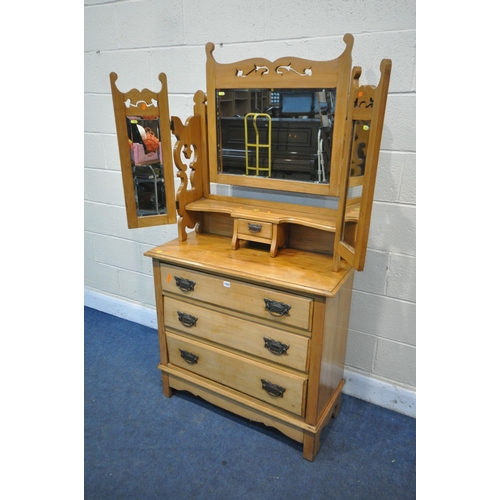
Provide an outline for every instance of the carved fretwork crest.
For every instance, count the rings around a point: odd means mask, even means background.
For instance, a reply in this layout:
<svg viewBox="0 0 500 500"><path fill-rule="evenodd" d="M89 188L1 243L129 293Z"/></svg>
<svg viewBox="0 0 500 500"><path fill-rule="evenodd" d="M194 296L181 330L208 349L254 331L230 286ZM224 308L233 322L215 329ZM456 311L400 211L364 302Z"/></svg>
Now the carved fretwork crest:
<svg viewBox="0 0 500 500"><path fill-rule="evenodd" d="M151 107L157 108L158 104L156 99L151 98L151 102L149 104L147 101L143 100L142 99L134 103L133 102L132 103L130 98L128 98L124 103L124 105L128 108L139 108L143 110L144 110Z"/></svg>
<svg viewBox="0 0 500 500"><path fill-rule="evenodd" d="M300 76L312 76L312 68L305 68L302 73L294 69L291 64L279 66L275 68L275 73L282 75L286 74L282 71L285 70L289 73L292 72ZM263 71L259 74L262 76L269 74L271 72L267 66L260 66L254 65L255 67L246 73L241 69L236 69L236 77L240 77L243 78L248 76L253 73L258 73L259 71Z"/></svg>
<svg viewBox="0 0 500 500"><path fill-rule="evenodd" d="M373 97L375 92L375 88L366 86L358 88L357 94L354 101L354 108L373 108L374 103L374 99Z"/></svg>

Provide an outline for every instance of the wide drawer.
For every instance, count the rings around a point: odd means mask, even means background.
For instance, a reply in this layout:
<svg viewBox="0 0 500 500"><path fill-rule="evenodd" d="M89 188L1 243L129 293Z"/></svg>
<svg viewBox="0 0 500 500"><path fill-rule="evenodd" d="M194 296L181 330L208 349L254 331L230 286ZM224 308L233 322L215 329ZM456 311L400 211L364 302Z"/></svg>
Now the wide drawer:
<svg viewBox="0 0 500 500"><path fill-rule="evenodd" d="M181 337L169 332L167 336L167 342L169 354L169 363L185 369L221 384L290 412L297 415L304 416L307 379L305 375L288 373L220 349L189 339Z"/></svg>
<svg viewBox="0 0 500 500"><path fill-rule="evenodd" d="M308 370L308 357L309 337L294 334L286 331L256 323L233 316L208 309L202 306L170 297L164 297L164 320L166 329L179 330L201 338L251 354L304 372Z"/></svg>
<svg viewBox="0 0 500 500"><path fill-rule="evenodd" d="M255 316L272 321L278 324L296 327L311 332L313 302L312 298L295 295L268 288L232 280L166 264L161 264L161 279L163 291L191 298Z"/></svg>

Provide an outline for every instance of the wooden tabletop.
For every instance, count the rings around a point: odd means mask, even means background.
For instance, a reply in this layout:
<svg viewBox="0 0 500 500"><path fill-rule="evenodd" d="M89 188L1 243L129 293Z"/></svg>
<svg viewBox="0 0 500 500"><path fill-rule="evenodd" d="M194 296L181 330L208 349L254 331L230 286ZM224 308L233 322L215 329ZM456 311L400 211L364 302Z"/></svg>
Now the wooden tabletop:
<svg viewBox="0 0 500 500"><path fill-rule="evenodd" d="M263 285L281 288L303 293L329 297L333 296L338 286L354 271L344 261L339 272L333 272L333 260L332 256L286 248L281 250L276 257L270 257L268 245L259 248L243 242L238 250L232 250L230 238L209 234L200 234L190 232L186 241L182 242L176 239L147 251L145 255L154 259L191 268L196 270L214 273Z"/></svg>

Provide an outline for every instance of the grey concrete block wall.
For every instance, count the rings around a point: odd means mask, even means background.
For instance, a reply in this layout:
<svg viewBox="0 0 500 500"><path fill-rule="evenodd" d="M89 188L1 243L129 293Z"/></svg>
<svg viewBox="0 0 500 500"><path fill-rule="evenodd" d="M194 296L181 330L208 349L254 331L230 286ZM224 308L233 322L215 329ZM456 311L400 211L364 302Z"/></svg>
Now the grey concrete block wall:
<svg viewBox="0 0 500 500"><path fill-rule="evenodd" d="M205 90L205 42L216 43L215 57L222 62L258 56L272 60L287 55L321 60L336 57L344 48L342 38L345 33L354 34L353 64L362 66L361 83L377 84L381 58L392 58L393 65L365 271L356 274L346 364L349 370L411 391L415 391L416 311L416 132L416 100L415 77L416 51L415 0L294 0L221 1L173 0L85 0L84 86L85 274L86 289L154 310L154 300L151 262L142 254L149 248L177 237L176 225L134 230L127 229L108 73L118 73L118 87L124 91L134 88L159 89L158 73L165 72L168 78L171 114L186 119L192 112L192 96L198 90Z"/></svg>

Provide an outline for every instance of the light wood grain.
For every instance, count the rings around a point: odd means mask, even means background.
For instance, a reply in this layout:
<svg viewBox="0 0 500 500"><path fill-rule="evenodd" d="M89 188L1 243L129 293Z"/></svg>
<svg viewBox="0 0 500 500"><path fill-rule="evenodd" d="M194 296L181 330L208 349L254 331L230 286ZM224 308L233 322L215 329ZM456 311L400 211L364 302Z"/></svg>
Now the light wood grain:
<svg viewBox="0 0 500 500"><path fill-rule="evenodd" d="M185 210L196 212L209 212L230 214L233 218L246 219L253 219L257 221L272 223L286 223L306 226L330 232L335 232L337 228L337 210L319 207L265 201L259 200L217 197L213 197L200 199L187 205ZM346 221L357 222L359 215L359 207L352 205L346 211Z"/></svg>
<svg viewBox="0 0 500 500"><path fill-rule="evenodd" d="M242 416L251 415L304 444L303 457L312 461L320 449L320 433L340 407L341 389L344 383L343 372L354 270L349 266L334 273L329 267L334 264L329 256L310 252L285 249L274 259L265 251L242 247L237 252L229 248L229 237L191 233L183 243L175 240L147 252L161 268L156 279L160 279L164 299L162 332L169 359L168 365L161 363L162 374L168 377L170 387L189 390ZM289 323L282 322L281 318L263 319L262 297L271 293L282 301L289 301L296 315L290 314ZM262 351L261 338L268 333L297 350L298 358L277 360ZM267 376L270 382L286 389L282 398L270 396L262 388L261 382ZM194 290L183 292L173 283L175 274L194 281ZM178 310L194 316L199 327L181 326L178 317ZM192 366L180 356L180 349L185 349L199 357L199 361ZM272 327L275 320L279 322L281 330ZM309 329L297 329L298 321ZM230 286L223 286L229 280Z"/></svg>
<svg viewBox="0 0 500 500"><path fill-rule="evenodd" d="M168 352L164 332L164 318L163 297L163 293L161 283L160 263L156 260L153 260L153 270L155 294L155 299L157 314L158 337L160 357L160 362L166 366L168 363ZM164 395L167 397L171 397L172 393L169 383L169 378L167 372L162 372L162 382Z"/></svg>
<svg viewBox="0 0 500 500"><path fill-rule="evenodd" d="M297 415L303 416L307 382L307 376L283 371L254 361L249 358L239 356L227 351L215 348L205 343L200 342L168 332L167 337L167 343L169 351L169 362L176 366L197 374L251 396ZM285 389L282 397L275 397L268 394L262 387L262 379L277 385ZM199 357L197 364L189 364L181 356L181 348Z"/></svg>
<svg viewBox="0 0 500 500"><path fill-rule="evenodd" d="M334 272L332 259L326 255L285 248L275 258L269 257L269 251L243 247L236 251L232 250L229 238L216 235L199 234L191 232L184 243L174 240L147 251L145 255L164 262L196 270L218 274L223 277L231 277L248 282L302 294L314 294L324 296L333 296L351 268L342 262L339 272Z"/></svg>
<svg viewBox="0 0 500 500"><path fill-rule="evenodd" d="M270 362L306 372L308 367L309 341L307 337L291 333L235 316L203 307L195 303L189 303L166 296L164 303L164 309L165 327L170 331L177 330L182 333L240 351L244 354L249 354ZM288 346L285 354L279 355L274 354L265 348L265 342L266 338L282 343ZM179 320L179 312L196 318L194 325L188 326Z"/></svg>
<svg viewBox="0 0 500 500"><path fill-rule="evenodd" d="M161 263L161 287L164 292L176 296L181 300L192 300L225 308L232 314L243 313L251 316L253 321L258 321L280 329L293 327L294 331L300 330L302 334L309 336L312 322L313 299L309 296L302 296L288 293L272 288L257 286L236 280L227 279L223 276L204 273L185 268ZM272 315L266 308L266 303L264 299L284 303L290 306L288 314L280 316ZM192 291L182 291L176 284L176 277L195 283Z"/></svg>

